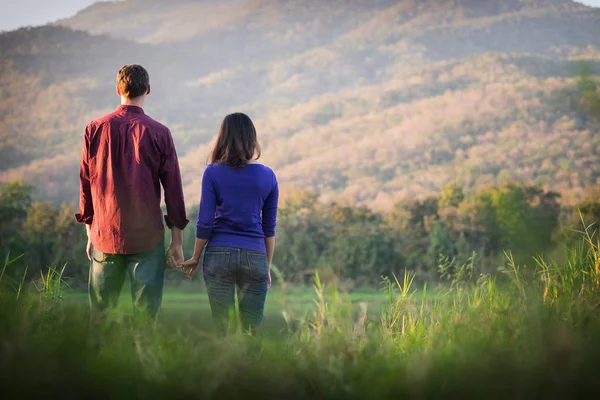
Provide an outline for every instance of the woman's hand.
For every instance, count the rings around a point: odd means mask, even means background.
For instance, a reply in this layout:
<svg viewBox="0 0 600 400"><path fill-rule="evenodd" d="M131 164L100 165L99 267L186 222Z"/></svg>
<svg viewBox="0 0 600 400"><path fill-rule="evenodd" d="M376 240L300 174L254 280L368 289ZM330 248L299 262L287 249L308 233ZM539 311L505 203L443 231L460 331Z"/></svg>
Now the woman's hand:
<svg viewBox="0 0 600 400"><path fill-rule="evenodd" d="M197 268L199 263L199 259L197 258L192 258L180 264L180 267L187 280L191 280L193 275L195 272Z"/></svg>
<svg viewBox="0 0 600 400"><path fill-rule="evenodd" d="M272 280L271 275L271 270L269 267L268 272L268 289L272 288L271 287Z"/></svg>

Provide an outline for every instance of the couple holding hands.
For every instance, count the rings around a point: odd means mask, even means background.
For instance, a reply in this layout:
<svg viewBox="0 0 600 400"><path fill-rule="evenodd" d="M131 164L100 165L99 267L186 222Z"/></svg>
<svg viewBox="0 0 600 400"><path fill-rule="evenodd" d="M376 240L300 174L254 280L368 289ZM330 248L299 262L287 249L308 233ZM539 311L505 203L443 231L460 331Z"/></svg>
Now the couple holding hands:
<svg viewBox="0 0 600 400"><path fill-rule="evenodd" d="M202 260L204 279L217 332L226 333L230 312L234 307L236 288L238 295L240 319L244 330L255 331L261 324L266 296L271 284L270 268L275 246L275 232L279 191L276 176L272 170L256 161L261 155L255 128L250 118L242 113L229 114L223 121L203 176L194 250L192 258L184 262L182 247L183 231L188 223L176 150L169 129L146 115L143 109L145 99L151 92L148 73L141 65L126 65L117 73L117 91L122 103L114 112L92 121L86 126L80 165L80 211L75 218L86 226L88 236L87 253L90 260L89 296L92 312L101 312L116 305L126 277L130 278L132 299L136 314L143 313L155 318L160 308L166 268L180 268L189 280ZM164 224L171 230L171 242L165 254ZM164 192L167 213L163 216L161 208L161 184Z"/></svg>

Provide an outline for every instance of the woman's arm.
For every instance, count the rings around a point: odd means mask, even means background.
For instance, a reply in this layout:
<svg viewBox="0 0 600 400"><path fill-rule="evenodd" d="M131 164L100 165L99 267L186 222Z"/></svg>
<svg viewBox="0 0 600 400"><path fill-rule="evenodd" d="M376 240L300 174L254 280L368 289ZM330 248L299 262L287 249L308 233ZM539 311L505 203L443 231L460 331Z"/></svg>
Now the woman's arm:
<svg viewBox="0 0 600 400"><path fill-rule="evenodd" d="M268 263L270 268L273 258L275 243L275 237L276 231L278 206L279 192L277 181L275 176L273 176L273 187L270 193L265 200L262 212L262 227L265 238L265 244L267 252Z"/></svg>
<svg viewBox="0 0 600 400"><path fill-rule="evenodd" d="M206 246L207 240L205 239L196 238L194 252L192 258L189 260L192 260L196 262L196 264L199 262L204 248Z"/></svg>
<svg viewBox="0 0 600 400"><path fill-rule="evenodd" d="M275 237L267 237L269 238L265 238L265 244L267 253L267 257L269 270L270 270L273 258L275 247Z"/></svg>
<svg viewBox="0 0 600 400"><path fill-rule="evenodd" d="M196 230L196 238L194 252L192 258L184 262L181 266L182 270L189 280L197 268L203 250L211 235L215 215L216 205L216 192L214 184L209 174L209 169L207 168L204 173L202 183L201 197Z"/></svg>
<svg viewBox="0 0 600 400"><path fill-rule="evenodd" d="M199 239L204 239L208 240L210 238L214 224L217 198L215 185L210 174L210 167L208 167L204 173L201 186L201 197L199 207L198 217L196 229L196 237Z"/></svg>
<svg viewBox="0 0 600 400"><path fill-rule="evenodd" d="M274 254L275 246L275 236L279 193L278 184L275 175L273 175L273 187L269 195L265 200L262 212L262 226L265 237L265 245L267 254L268 268L269 273L268 276L268 287L271 287L271 276L270 272Z"/></svg>
<svg viewBox="0 0 600 400"><path fill-rule="evenodd" d="M271 287L272 282L271 271L271 266L273 258L275 246L275 237L273 236L271 237L266 237L265 240L265 245L267 253L268 269L268 277L267 286L269 290Z"/></svg>
<svg viewBox="0 0 600 400"><path fill-rule="evenodd" d="M206 239L196 238L194 252L192 258L184 262L181 266L182 271L188 280L192 278L193 275L199 264L201 256L203 250L206 245L207 241Z"/></svg>

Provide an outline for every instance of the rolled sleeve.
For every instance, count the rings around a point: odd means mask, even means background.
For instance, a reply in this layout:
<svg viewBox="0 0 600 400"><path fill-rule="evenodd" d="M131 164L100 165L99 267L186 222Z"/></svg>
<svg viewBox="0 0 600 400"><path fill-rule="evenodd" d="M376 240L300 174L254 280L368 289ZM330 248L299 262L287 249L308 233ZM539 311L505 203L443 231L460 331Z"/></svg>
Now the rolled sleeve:
<svg viewBox="0 0 600 400"><path fill-rule="evenodd" d="M276 235L276 224L278 208L279 190L277 180L274 174L273 179L273 187L270 193L265 200L262 212L262 226L263 232L266 238L273 237Z"/></svg>
<svg viewBox="0 0 600 400"><path fill-rule="evenodd" d="M91 225L93 221L93 216L85 216L80 213L76 213L75 216L77 222L89 225Z"/></svg>
<svg viewBox="0 0 600 400"><path fill-rule="evenodd" d="M188 225L189 221L187 218L180 171L177 154L171 134L168 130L165 147L163 151L164 158L161 167L159 176L164 190L167 213L164 217L166 225L171 229L175 227L182 230Z"/></svg>
<svg viewBox="0 0 600 400"><path fill-rule="evenodd" d="M189 222L189 220L188 219L175 221L174 220L170 218L168 214L167 214L165 215L164 216L164 220L166 225L170 230L174 227L179 228L177 229L183 230L185 229Z"/></svg>

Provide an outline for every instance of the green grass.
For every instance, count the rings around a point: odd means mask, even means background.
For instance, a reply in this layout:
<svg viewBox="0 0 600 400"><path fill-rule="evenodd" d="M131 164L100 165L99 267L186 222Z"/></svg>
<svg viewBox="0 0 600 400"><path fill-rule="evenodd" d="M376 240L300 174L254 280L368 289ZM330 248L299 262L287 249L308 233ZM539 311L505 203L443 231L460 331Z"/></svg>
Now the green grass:
<svg viewBox="0 0 600 400"><path fill-rule="evenodd" d="M0 386L7 398L83 398L334 399L394 398L530 399L598 398L600 394L600 258L599 246L587 235L581 245L571 250L562 266L540 258L525 266L516 265L508 253L503 276L475 276L458 267L448 272L449 284L434 291L415 287L411 273L386 282L386 290L349 293L315 279L314 289L277 287L268 296L264 335L248 336L240 333L221 338L213 335L207 301L198 282L197 292L190 288L168 289L158 327L128 317L129 297L123 296L120 309L111 313L105 323L90 323L84 294L64 291L59 270L50 270L37 286L0 280Z"/></svg>
<svg viewBox="0 0 600 400"><path fill-rule="evenodd" d="M177 286L171 285L166 287L164 292L160 320L169 322L163 326L179 329L183 325L205 332L213 332L212 319L207 295L201 282L196 281L191 283L184 283ZM311 287L288 287L284 289L279 285L275 284L269 292L265 306L265 318L262 333L272 336L281 334L287 330L286 321L283 314L284 309L293 315L299 317L309 314L317 309L315 302L315 290ZM379 318L381 310L386 301L385 297L380 289L371 288L350 291L346 296L348 301L353 304L355 311L360 310L360 303L366 303L368 311L368 319L373 320ZM65 303L73 305L83 305L87 303L87 292L71 290L65 293ZM127 284L123 289L119 304L119 309L123 314L128 315L133 313L132 305L129 295L129 288Z"/></svg>

